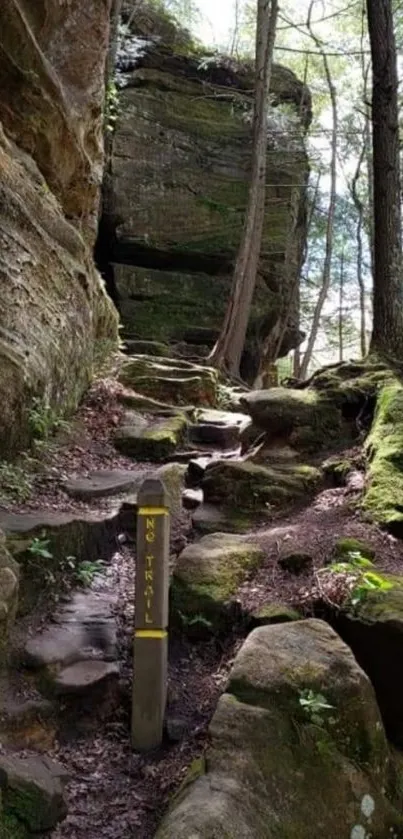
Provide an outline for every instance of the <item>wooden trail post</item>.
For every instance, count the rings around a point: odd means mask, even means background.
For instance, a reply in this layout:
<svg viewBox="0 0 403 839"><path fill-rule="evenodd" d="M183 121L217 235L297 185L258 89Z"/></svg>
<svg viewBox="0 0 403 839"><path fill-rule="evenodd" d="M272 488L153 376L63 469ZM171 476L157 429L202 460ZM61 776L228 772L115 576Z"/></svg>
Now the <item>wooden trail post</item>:
<svg viewBox="0 0 403 839"><path fill-rule="evenodd" d="M168 641L169 534L169 513L166 490L161 480L152 478L144 480L138 495L137 546L135 597L134 668L131 735L133 749L140 751L147 751L159 746L162 741L164 716L166 704Z"/></svg>

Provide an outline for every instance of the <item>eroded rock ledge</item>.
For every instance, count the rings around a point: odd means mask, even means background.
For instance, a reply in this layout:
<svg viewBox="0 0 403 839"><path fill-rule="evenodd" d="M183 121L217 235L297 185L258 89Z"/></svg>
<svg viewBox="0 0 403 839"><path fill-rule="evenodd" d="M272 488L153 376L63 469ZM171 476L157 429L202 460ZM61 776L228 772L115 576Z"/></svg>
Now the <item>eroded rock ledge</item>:
<svg viewBox="0 0 403 839"><path fill-rule="evenodd" d="M0 277L2 303L0 315L0 399L3 407L0 422L0 450L7 454L24 446L29 438L29 410L34 396L61 412L73 408L90 380L96 361L117 343L117 317L93 263L91 251L96 231L103 163L103 143L102 138L105 64L108 49L110 0L80 4L78 0L65 4L52 0L39 0L34 5L26 0L5 0L0 9Z"/></svg>

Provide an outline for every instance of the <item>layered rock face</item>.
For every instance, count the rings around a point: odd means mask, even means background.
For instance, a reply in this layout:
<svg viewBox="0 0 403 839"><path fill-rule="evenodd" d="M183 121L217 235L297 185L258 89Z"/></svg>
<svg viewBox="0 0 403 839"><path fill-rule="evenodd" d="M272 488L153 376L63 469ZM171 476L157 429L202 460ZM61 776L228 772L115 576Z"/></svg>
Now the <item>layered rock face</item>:
<svg viewBox="0 0 403 839"><path fill-rule="evenodd" d="M105 68L109 38L111 0L81 3L77 0L62 3L57 0L4 0L0 10L0 278L2 304L0 314L0 398L3 408L0 420L0 447L6 454L25 444L29 437L29 406L33 396L61 411L75 406L91 376L96 358L117 341L117 317L93 263L91 251L96 235L103 164L103 111Z"/></svg>
<svg viewBox="0 0 403 839"><path fill-rule="evenodd" d="M108 179L105 191L104 224L98 251L114 266L110 279L126 331L136 337L183 341L193 344L211 346L220 327L231 287L231 275L240 238L247 200L251 152L251 139L253 72L228 60L195 56L190 44L176 41L174 32L159 30L155 15L149 22L149 38L145 37L147 20L133 13L129 33L122 38L117 60L119 97ZM252 377L261 339L270 333L282 313L281 289L286 298L296 284L305 235L305 190L307 163L303 142L304 127L310 119L310 94L291 72L277 64L273 69L271 110L268 127L268 159L265 226L258 284L254 301L248 345L253 359L245 357L243 372ZM298 343L298 332L291 312L282 348L286 351Z"/></svg>

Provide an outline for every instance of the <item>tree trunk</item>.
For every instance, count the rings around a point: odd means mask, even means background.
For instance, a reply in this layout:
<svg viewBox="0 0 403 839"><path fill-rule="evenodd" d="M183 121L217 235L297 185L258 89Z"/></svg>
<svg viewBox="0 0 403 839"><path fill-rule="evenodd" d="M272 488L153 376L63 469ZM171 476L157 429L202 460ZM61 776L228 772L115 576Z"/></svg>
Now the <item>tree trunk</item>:
<svg viewBox="0 0 403 839"><path fill-rule="evenodd" d="M350 190L354 205L358 215L358 219L356 231L357 249L357 280L359 288L360 316L360 342L361 356L364 358L366 354L366 323L365 300L365 288L363 272L363 240L364 214L364 205L359 195L358 188L358 183L361 173L361 168L363 163L364 157L367 157L368 151L366 133L364 133L363 144L353 179L351 183Z"/></svg>
<svg viewBox="0 0 403 839"><path fill-rule="evenodd" d="M313 33L310 24L310 17L313 5L313 1L310 7L307 25L311 35L322 56L331 102L332 118L331 160L330 183L330 195L326 234L326 244L322 278L322 282L314 312L312 324L305 353L301 364L300 373L301 379L305 379L307 375L319 329L323 307L327 297L330 285L333 248L333 232L336 203L337 177L337 151L338 129L337 97L331 74L328 58L323 48L322 43Z"/></svg>
<svg viewBox="0 0 403 839"><path fill-rule="evenodd" d="M398 359L403 360L403 285L402 262L399 139L398 102L398 86L395 39L393 25L392 0L367 0L368 22L370 35L373 70L372 110L373 128L374 215L374 314L371 350L389 353Z"/></svg>
<svg viewBox="0 0 403 839"><path fill-rule="evenodd" d="M254 123L252 157L252 169L248 203L243 232L234 272L231 294L220 336L209 358L210 362L236 376L239 376L239 369L256 281L262 238L265 204L267 137L267 107L278 10L278 0L258 0L256 44L256 69L254 111Z"/></svg>
<svg viewBox="0 0 403 839"><path fill-rule="evenodd" d="M341 255L340 262L339 294L339 359L340 363L343 362L344 352L344 338L343 329L344 307L344 250Z"/></svg>

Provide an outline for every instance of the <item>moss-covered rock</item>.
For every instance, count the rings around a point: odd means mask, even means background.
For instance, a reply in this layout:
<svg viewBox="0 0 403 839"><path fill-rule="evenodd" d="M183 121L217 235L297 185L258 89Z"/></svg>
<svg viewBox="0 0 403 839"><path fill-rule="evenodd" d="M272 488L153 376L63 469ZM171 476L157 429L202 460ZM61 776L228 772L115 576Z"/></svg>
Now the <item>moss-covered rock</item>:
<svg viewBox="0 0 403 839"><path fill-rule="evenodd" d="M368 473L368 483L362 506L376 522L399 535L403 535L403 387L396 379L380 389L377 399L373 424L365 445L369 462Z"/></svg>
<svg viewBox="0 0 403 839"><path fill-rule="evenodd" d="M72 556L75 560L84 558L89 561L105 558L111 554L119 527L119 510L120 504L116 502L109 510L93 513L85 513L42 511L19 513L0 511L0 528L4 531L7 549L18 562L20 572L19 611L24 614L28 612L66 583L73 572L69 562Z"/></svg>
<svg viewBox="0 0 403 839"><path fill-rule="evenodd" d="M375 557L376 552L374 548L363 540L352 537L342 537L337 540L334 546L332 558L336 561L341 561L348 562L351 557L351 554L360 554L365 559L372 561Z"/></svg>
<svg viewBox="0 0 403 839"><path fill-rule="evenodd" d="M287 623L291 621L299 620L303 617L297 610L284 603L275 601L266 603L258 609L249 614L248 623L251 629L261 626L280 623Z"/></svg>
<svg viewBox="0 0 403 839"><path fill-rule="evenodd" d="M403 577L378 573L381 582L385 582L386 586L366 590L353 609L348 602L342 611L333 616L334 625L351 648L358 661L370 678L375 688L387 732L391 739L401 747L403 743L403 677L401 668L403 629Z"/></svg>
<svg viewBox="0 0 403 839"><path fill-rule="evenodd" d="M315 450L323 446L330 446L331 442L341 438L343 434L342 418L332 401L312 390L295 390L279 387L268 390L254 391L243 396L240 401L244 409L248 411L256 427L265 431L267 439L279 437L287 439L294 448L305 450Z"/></svg>
<svg viewBox="0 0 403 839"><path fill-rule="evenodd" d="M137 356L131 358L124 363L119 374L119 381L124 385L140 393L164 402L170 402L174 404L196 405L203 406L214 405L217 397L218 375L215 369L206 367L181 360L158 358L152 358L148 356Z"/></svg>
<svg viewBox="0 0 403 839"><path fill-rule="evenodd" d="M137 460L156 461L163 461L173 454L184 438L187 427L187 420L185 416L180 414L155 421L150 423L140 416L132 412L126 412L119 427L114 436L114 445L122 453Z"/></svg>
<svg viewBox="0 0 403 839"><path fill-rule="evenodd" d="M269 507L280 507L292 501L300 499L317 487L321 479L321 472L313 467L301 464L284 465L280 467L265 467L246 461L214 461L207 468L201 484L206 502L221 504L228 509L241 514L245 511L256 511L268 512Z"/></svg>
<svg viewBox="0 0 403 839"><path fill-rule="evenodd" d="M331 628L322 621L310 620L254 629L237 655L227 686L227 691L221 698L210 726L209 744L206 755L206 774L185 789L163 820L155 839L186 839L194 835L204 839L215 837L230 839L321 839L325 836L366 837L369 833L375 837L400 836L403 826L400 802L391 783L391 767L389 750L372 686L349 650Z"/></svg>
<svg viewBox="0 0 403 839"><path fill-rule="evenodd" d="M0 318L0 397L2 405L0 420L0 448L7 457L23 448L31 438L30 413L34 396L60 414L74 410L90 381L95 367L118 345L118 317L93 262L92 249L96 233L103 162L102 134L105 66L109 28L109 5L90 0L84 9L78 0L65 4L46 4L42 0L33 7L28 0L5 0L0 9L0 20L2 47L0 58L0 280L2 291Z"/></svg>
<svg viewBox="0 0 403 839"><path fill-rule="evenodd" d="M131 37L125 38L119 78L121 85L118 116L112 143L111 173L106 186L106 224L111 232L114 281L123 323L140 338L172 339L212 347L221 326L231 286L231 275L241 232L248 191L248 157L251 146L251 122L245 116L252 108L253 71L235 62L197 55L189 45L180 50L171 47L171 34L154 40L136 61L125 53ZM272 74L272 110L268 148L267 201L260 268L253 304L243 372L253 379L263 339L276 324L281 308L281 290L295 275L305 236L306 217L305 213L307 162L303 141L304 129L296 129L296 120L289 119L290 139L284 129L284 113L277 123L276 106L284 102L300 114L309 121L310 93L291 71L274 64ZM285 352L301 340L293 312L284 342ZM293 211L296 185L301 184L296 217ZM136 16L130 23L133 34L138 35ZM169 49L163 40L170 37ZM289 233L293 229L291 248Z"/></svg>
<svg viewBox="0 0 403 839"><path fill-rule="evenodd" d="M6 543L4 534L0 530L0 668L6 663L7 659L8 636L16 615L18 603L19 573L19 567L17 563L6 548Z"/></svg>
<svg viewBox="0 0 403 839"><path fill-rule="evenodd" d="M20 823L26 830L34 833L51 830L67 816L67 806L63 794L63 786L68 777L66 771L58 764L45 757L34 757L0 756L0 788L2 792L3 814L8 817L10 826L14 817L17 827Z"/></svg>
<svg viewBox="0 0 403 839"><path fill-rule="evenodd" d="M170 591L171 611L174 622L188 632L199 632L201 628L209 631L223 629L228 623L229 618L234 609L231 599L248 574L260 564L264 558L264 551L257 545L241 536L223 533L214 533L203 538L198 542L187 546L178 557L172 578Z"/></svg>

